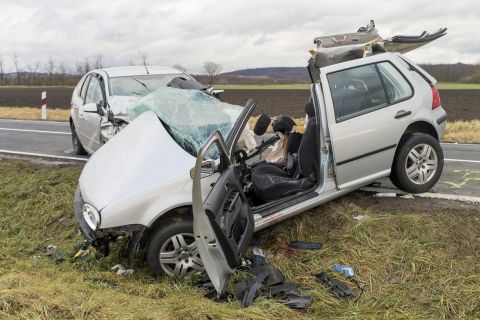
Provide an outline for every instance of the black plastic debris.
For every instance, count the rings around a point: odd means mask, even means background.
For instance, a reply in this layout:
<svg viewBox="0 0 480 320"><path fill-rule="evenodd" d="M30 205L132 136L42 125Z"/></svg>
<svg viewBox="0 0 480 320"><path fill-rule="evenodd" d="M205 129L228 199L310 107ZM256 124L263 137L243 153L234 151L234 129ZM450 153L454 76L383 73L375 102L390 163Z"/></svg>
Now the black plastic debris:
<svg viewBox="0 0 480 320"><path fill-rule="evenodd" d="M363 290L356 281L357 288L355 289L351 288L347 283L339 280L329 275L325 271L315 275L317 281L321 283L330 290L330 292L338 298L353 298L358 299L363 291Z"/></svg>
<svg viewBox="0 0 480 320"><path fill-rule="evenodd" d="M323 246L323 244L318 242L297 241L296 241L291 241L288 246L293 249L315 250L320 250Z"/></svg>

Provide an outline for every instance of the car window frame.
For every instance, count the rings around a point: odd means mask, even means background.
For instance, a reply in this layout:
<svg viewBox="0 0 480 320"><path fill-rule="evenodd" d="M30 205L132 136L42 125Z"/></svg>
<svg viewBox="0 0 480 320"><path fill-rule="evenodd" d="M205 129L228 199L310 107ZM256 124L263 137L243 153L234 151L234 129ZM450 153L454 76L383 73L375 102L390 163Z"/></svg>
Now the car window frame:
<svg viewBox="0 0 480 320"><path fill-rule="evenodd" d="M325 75L328 85L330 93L333 108L333 112L335 120L335 123L339 123L353 119L366 114L390 107L397 104L408 100L412 98L415 94L415 90L413 86L406 76L401 71L391 60L385 59L364 64L360 65L353 66L343 69L329 72ZM335 107L335 103L333 97L332 87L330 82L328 78L328 75L349 70L366 66L370 65L374 65L376 71L382 85L383 90L385 95L387 104L383 106L379 106L375 108L369 108L359 112L353 113L340 119L337 116ZM411 95L404 99L391 103L390 99L385 86L384 80L378 68L378 63L388 62L396 69L409 85L412 91Z"/></svg>
<svg viewBox="0 0 480 320"><path fill-rule="evenodd" d="M388 102L388 106L394 105L408 100L412 98L413 97L415 92L412 84L395 64L390 61L386 60L387 61L379 61L375 63L375 66L382 82L382 84L384 88ZM382 63L387 63L391 65L403 78L409 86L411 90L411 94L408 96L396 101L392 103L390 100L390 98L386 89L386 86L385 81L381 72L378 65Z"/></svg>
<svg viewBox="0 0 480 320"><path fill-rule="evenodd" d="M106 104L106 100L105 89L101 87L104 87L104 81L103 81L99 78L102 77L98 74L90 74L90 78L88 82L88 87L87 85L86 93L84 99L84 104L86 104L86 100L88 93L89 89L89 85L92 79L92 78L96 78L98 82L102 98L101 103L102 101L104 106Z"/></svg>
<svg viewBox="0 0 480 320"><path fill-rule="evenodd" d="M88 87L88 85L92 76L91 74L88 74L85 78L80 88L80 91L79 96L82 100L82 103L85 104L86 94ZM82 93L84 87L85 89L84 96L82 96Z"/></svg>

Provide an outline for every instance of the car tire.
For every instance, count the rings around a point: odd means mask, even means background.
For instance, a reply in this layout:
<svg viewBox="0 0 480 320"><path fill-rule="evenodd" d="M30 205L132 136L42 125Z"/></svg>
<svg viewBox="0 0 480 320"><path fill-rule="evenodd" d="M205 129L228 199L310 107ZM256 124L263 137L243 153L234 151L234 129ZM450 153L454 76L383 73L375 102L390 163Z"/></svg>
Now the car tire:
<svg viewBox="0 0 480 320"><path fill-rule="evenodd" d="M406 192L416 194L425 192L429 190L438 182L443 170L444 158L442 149L438 140L430 135L422 133L415 133L402 138L396 153L393 163L390 178L393 184L398 188Z"/></svg>
<svg viewBox="0 0 480 320"><path fill-rule="evenodd" d="M75 127L73 123L71 123L71 127L72 139L73 150L74 154L79 155L86 155L87 153L80 141L76 132L76 131Z"/></svg>
<svg viewBox="0 0 480 320"><path fill-rule="evenodd" d="M179 278L196 274L203 272L204 268L200 258L193 233L193 222L191 217L178 216L164 221L153 232L147 245L146 260L151 273L157 276L167 275Z"/></svg>

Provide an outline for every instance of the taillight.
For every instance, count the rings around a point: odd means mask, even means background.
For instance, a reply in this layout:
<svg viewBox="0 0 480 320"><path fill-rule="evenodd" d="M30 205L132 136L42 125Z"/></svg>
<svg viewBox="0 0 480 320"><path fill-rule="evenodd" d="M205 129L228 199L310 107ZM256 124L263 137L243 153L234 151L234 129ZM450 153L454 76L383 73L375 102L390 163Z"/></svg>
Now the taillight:
<svg viewBox="0 0 480 320"><path fill-rule="evenodd" d="M433 95L432 104L432 110L440 106L441 104L439 93L437 89L434 85L431 86L432 90L432 97Z"/></svg>

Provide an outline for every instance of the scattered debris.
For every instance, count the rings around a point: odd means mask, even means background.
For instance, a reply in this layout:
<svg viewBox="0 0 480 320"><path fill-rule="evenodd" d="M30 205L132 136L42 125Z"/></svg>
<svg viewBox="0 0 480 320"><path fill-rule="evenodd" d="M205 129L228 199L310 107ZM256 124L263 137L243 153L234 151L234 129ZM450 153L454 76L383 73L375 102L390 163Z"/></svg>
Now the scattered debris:
<svg viewBox="0 0 480 320"><path fill-rule="evenodd" d="M47 258L57 261L63 261L63 254L60 250L59 251L57 246L51 244L41 250Z"/></svg>
<svg viewBox="0 0 480 320"><path fill-rule="evenodd" d="M365 217L364 215L355 215L357 216L353 216L352 219L359 221L363 220Z"/></svg>
<svg viewBox="0 0 480 320"><path fill-rule="evenodd" d="M91 248L88 242L84 241L80 247L78 252L74 255L73 259L75 259L87 256L91 251Z"/></svg>
<svg viewBox="0 0 480 320"><path fill-rule="evenodd" d="M132 269L126 269L123 265L119 264L117 264L110 269L117 272L116 273L116 274L122 276L126 276L130 275L134 273L134 270Z"/></svg>
<svg viewBox="0 0 480 320"><path fill-rule="evenodd" d="M358 288L360 292L353 289L346 283L332 277L328 275L324 272L322 272L316 275L315 274L316 280L320 282L326 287L338 298L347 298L351 297L358 298L360 297L362 291L363 291L357 283Z"/></svg>
<svg viewBox="0 0 480 320"><path fill-rule="evenodd" d="M94 278L84 278L83 280L84 282L88 282L96 284L98 284L111 288L116 289L118 286L118 284L114 281L108 279Z"/></svg>
<svg viewBox="0 0 480 320"><path fill-rule="evenodd" d="M395 193L388 193L384 192L386 193L377 193L373 196L375 197L382 198L393 198L397 197L397 194Z"/></svg>
<svg viewBox="0 0 480 320"><path fill-rule="evenodd" d="M291 241L288 246L291 248L296 249L315 250L319 250L322 248L323 244L318 242L314 242L298 241Z"/></svg>
<svg viewBox="0 0 480 320"><path fill-rule="evenodd" d="M61 216L63 217L60 217L58 221L61 226L64 227L67 225L67 218L65 216Z"/></svg>
<svg viewBox="0 0 480 320"><path fill-rule="evenodd" d="M355 274L354 270L352 267L345 265L337 264L333 264L332 269L337 272L340 273L344 274L347 277L353 277Z"/></svg>

